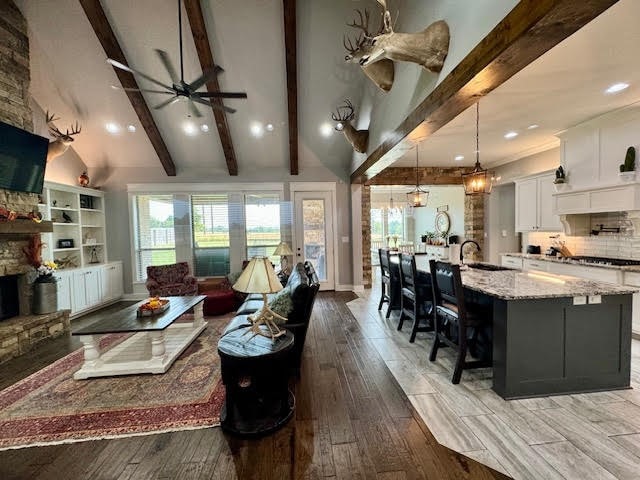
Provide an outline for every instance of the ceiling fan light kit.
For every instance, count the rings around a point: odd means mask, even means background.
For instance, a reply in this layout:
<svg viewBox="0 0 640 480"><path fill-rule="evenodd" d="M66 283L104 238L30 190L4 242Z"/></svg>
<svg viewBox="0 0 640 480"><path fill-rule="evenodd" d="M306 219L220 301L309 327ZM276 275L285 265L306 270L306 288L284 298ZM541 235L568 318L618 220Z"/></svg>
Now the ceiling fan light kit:
<svg viewBox="0 0 640 480"><path fill-rule="evenodd" d="M462 174L462 179L465 192L466 195L474 195L489 194L491 193L493 178L493 173L482 168L479 159L479 101L476 104L476 161L474 169L471 173L466 174Z"/></svg>
<svg viewBox="0 0 640 480"><path fill-rule="evenodd" d="M178 13L180 68L180 73L179 77L167 53L162 50L154 49L161 62L167 71L171 80L171 85L153 78L114 59L106 59L113 67L123 70L141 77L162 88L163 90L126 88L114 86L114 88L126 91L133 91L171 95L172 97L154 106L153 109L160 109L178 102L182 98L188 101L189 115L199 118L202 116L195 103L200 104L230 113L236 113L235 109L225 106L219 101L211 103L211 99L234 98L246 99L248 95L244 92L201 92L197 91L211 79L225 70L217 65L211 70L205 72L199 77L190 83L184 81L183 43L182 36L182 0L178 0Z"/></svg>

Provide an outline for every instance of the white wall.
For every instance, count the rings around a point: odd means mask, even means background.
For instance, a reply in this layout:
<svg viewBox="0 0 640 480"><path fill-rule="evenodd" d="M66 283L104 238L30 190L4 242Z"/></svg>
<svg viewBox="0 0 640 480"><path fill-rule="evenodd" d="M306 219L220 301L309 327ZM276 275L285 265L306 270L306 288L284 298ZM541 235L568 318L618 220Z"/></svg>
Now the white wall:
<svg viewBox="0 0 640 480"><path fill-rule="evenodd" d="M376 149L384 140L408 115L412 110L430 94L433 90L458 64L513 8L519 2L515 0L435 0L427 2L422 0L389 1L393 14L399 12L397 22L394 30L400 32L418 32L433 22L442 19L446 21L450 29L450 48L442 71L438 74L430 72L415 64L404 62L395 62L395 77L393 89L386 94L378 90L365 89L360 107L359 128L365 128L368 124L370 132L368 154ZM353 171L366 159L367 155L353 154L351 171Z"/></svg>
<svg viewBox="0 0 640 480"><path fill-rule="evenodd" d="M449 208L447 212L450 218L451 223L451 227L448 235L457 235L462 239L464 235L464 188L460 185L454 185L450 186L433 186L427 187L429 194L428 205L423 208L414 209L415 233L415 237L414 241L418 246L421 241L420 236L429 231L435 232L435 217L437 213L437 208L445 205Z"/></svg>
<svg viewBox="0 0 640 480"><path fill-rule="evenodd" d="M515 232L515 184L510 183L505 185L494 187L491 194L485 200L485 210L484 227L486 236L484 244L485 256L485 260L491 263L500 264L500 254L510 252L516 252L520 250L520 234Z"/></svg>

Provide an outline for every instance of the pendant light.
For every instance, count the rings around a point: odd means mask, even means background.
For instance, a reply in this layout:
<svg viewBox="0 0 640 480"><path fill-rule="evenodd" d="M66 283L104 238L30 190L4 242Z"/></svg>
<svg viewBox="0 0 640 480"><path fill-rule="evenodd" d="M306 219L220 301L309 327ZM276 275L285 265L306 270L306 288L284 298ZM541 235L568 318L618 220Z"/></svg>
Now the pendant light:
<svg viewBox="0 0 640 480"><path fill-rule="evenodd" d="M479 101L476 104L476 162L473 172L466 174L462 174L462 179L465 192L466 195L473 195L490 194L492 188L493 174L482 168L479 159Z"/></svg>
<svg viewBox="0 0 640 480"><path fill-rule="evenodd" d="M416 143L416 184L414 189L406 194L407 198L408 204L414 208L425 207L427 204L429 192L421 189L419 183L418 155L418 146Z"/></svg>

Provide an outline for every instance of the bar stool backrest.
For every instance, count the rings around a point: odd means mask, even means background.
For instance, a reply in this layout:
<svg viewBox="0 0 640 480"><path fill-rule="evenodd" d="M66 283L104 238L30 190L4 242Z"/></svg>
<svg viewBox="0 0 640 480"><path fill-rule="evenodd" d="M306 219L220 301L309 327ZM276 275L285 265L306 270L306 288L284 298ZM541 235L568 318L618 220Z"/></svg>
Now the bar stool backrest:
<svg viewBox="0 0 640 480"><path fill-rule="evenodd" d="M390 268L389 251L386 249L378 249L380 264L381 268L382 276L388 279L392 278L391 277L391 272Z"/></svg>
<svg viewBox="0 0 640 480"><path fill-rule="evenodd" d="M459 265L452 265L451 263L432 260L428 263L430 263L434 299L437 305L442 305L443 301L453 304L457 306L459 316L463 316L465 312L464 294Z"/></svg>
<svg viewBox="0 0 640 480"><path fill-rule="evenodd" d="M401 284L403 288L407 288L415 292L415 288L417 275L415 259L414 255L408 254L402 254L402 252L399 256Z"/></svg>

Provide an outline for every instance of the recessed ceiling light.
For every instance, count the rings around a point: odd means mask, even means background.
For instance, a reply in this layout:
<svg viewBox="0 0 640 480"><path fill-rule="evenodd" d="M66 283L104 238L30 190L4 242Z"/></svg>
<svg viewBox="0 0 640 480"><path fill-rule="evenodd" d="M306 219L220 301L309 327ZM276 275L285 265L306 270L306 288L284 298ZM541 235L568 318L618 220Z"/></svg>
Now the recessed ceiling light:
<svg viewBox="0 0 640 480"><path fill-rule="evenodd" d="M518 133L514 131L509 131L511 132L507 132L504 136L505 139L512 139L518 136L519 135Z"/></svg>
<svg viewBox="0 0 640 480"><path fill-rule="evenodd" d="M266 128L267 131L272 132L274 131L274 125L270 123L268 123L265 128Z"/></svg>
<svg viewBox="0 0 640 480"><path fill-rule="evenodd" d="M259 122L255 122L250 125L250 131L253 136L257 138L258 138L262 137L264 133L264 129L263 125Z"/></svg>
<svg viewBox="0 0 640 480"><path fill-rule="evenodd" d="M464 156L462 155L459 155L455 156L454 160L456 161L460 161L464 159Z"/></svg>
<svg viewBox="0 0 640 480"><path fill-rule="evenodd" d="M116 134L120 132L121 129L119 125L115 123L111 122L109 122L105 124L105 127L108 132L112 134Z"/></svg>
<svg viewBox="0 0 640 480"><path fill-rule="evenodd" d="M209 131L209 126L206 124L202 124L200 127L201 131L206 133L207 132Z"/></svg>
<svg viewBox="0 0 640 480"><path fill-rule="evenodd" d="M628 83L621 82L610 85L605 91L605 93L609 94L613 93L617 93L624 90L629 87Z"/></svg>
<svg viewBox="0 0 640 480"><path fill-rule="evenodd" d="M196 135L198 130L196 126L193 122L188 121L183 124L183 131L189 136L194 136Z"/></svg>
<svg viewBox="0 0 640 480"><path fill-rule="evenodd" d="M334 128L331 124L327 123L323 123L320 127L320 131L321 135L325 137L329 137L332 135Z"/></svg>
<svg viewBox="0 0 640 480"><path fill-rule="evenodd" d="M537 124L532 124L527 127L528 130L531 130L539 128L539 125Z"/></svg>
<svg viewBox="0 0 640 480"><path fill-rule="evenodd" d="M127 130L131 133L135 133L136 132L136 128L135 126L130 124L130 125L127 126Z"/></svg>

